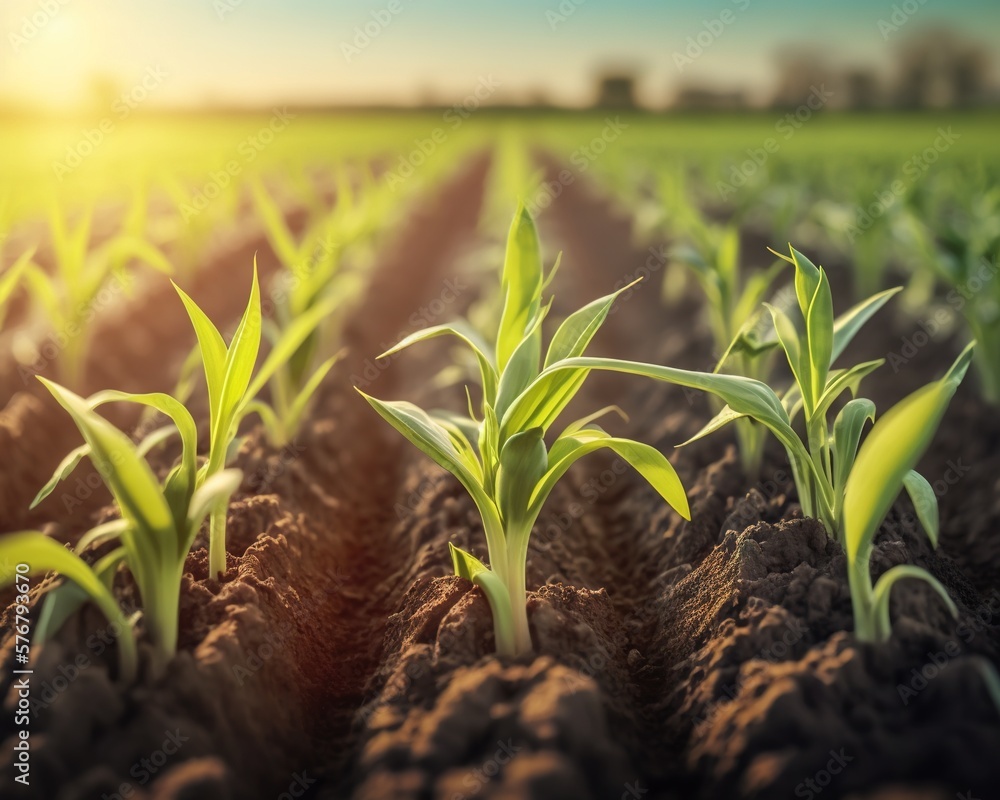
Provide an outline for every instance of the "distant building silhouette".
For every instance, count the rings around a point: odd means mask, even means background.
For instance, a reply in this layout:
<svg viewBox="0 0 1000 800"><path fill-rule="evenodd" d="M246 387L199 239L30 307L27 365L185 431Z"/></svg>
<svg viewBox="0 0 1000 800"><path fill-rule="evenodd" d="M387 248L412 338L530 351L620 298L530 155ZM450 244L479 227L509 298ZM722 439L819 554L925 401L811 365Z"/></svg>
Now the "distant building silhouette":
<svg viewBox="0 0 1000 800"><path fill-rule="evenodd" d="M969 107L983 104L989 97L988 79L990 67L989 55L979 45L960 38L949 30L927 31L907 42L901 48L899 60L899 76L894 105L911 109Z"/></svg>
<svg viewBox="0 0 1000 800"><path fill-rule="evenodd" d="M842 76L843 90L843 107L855 110L869 110L874 109L884 104L883 91L877 76L873 71L862 69L851 69Z"/></svg>
<svg viewBox="0 0 1000 800"><path fill-rule="evenodd" d="M619 73L605 75L599 78L596 106L601 108L626 110L636 108L635 89L635 78L631 75Z"/></svg>
<svg viewBox="0 0 1000 800"><path fill-rule="evenodd" d="M746 107L747 101L745 94L742 90L722 91L701 87L691 86L682 88L677 94L673 107L682 110L690 110L694 111L709 110L715 111L722 110L738 110Z"/></svg>
<svg viewBox="0 0 1000 800"><path fill-rule="evenodd" d="M787 109L795 108L802 104L822 86L831 87L832 72L820 55L807 50L791 50L783 49L777 58L779 73L778 84L770 104L776 108Z"/></svg>

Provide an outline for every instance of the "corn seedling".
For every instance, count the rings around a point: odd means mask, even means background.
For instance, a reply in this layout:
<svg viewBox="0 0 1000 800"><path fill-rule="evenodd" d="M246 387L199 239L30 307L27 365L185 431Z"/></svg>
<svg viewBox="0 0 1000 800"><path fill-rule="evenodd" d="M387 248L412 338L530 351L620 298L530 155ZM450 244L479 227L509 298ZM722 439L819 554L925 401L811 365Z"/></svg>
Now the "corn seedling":
<svg viewBox="0 0 1000 800"><path fill-rule="evenodd" d="M40 533L28 531L0 538L0 556L29 563L35 571L55 570L73 582L49 593L37 632L42 639L50 637L72 611L86 599L92 600L118 629L121 677L131 682L138 670L134 626L139 620L126 621L111 592L115 571L123 562L135 580L141 598L143 628L152 646L152 675L159 678L176 652L180 585L185 559L206 516L226 511L229 498L239 485L243 474L237 470L220 470L199 482L196 458L197 436L194 420L182 404L165 394L132 395L120 392L101 392L86 400L58 384L39 378L73 419L86 443L70 453L35 499L34 506L51 493L60 481L66 478L83 458L90 458L113 497L122 518L96 527L82 537L74 554ZM151 405L171 417L183 443L181 459L160 484L143 456L162 436L158 432L137 447L127 436L96 413L97 406L117 400ZM110 543L115 547L91 567L80 556L86 549Z"/></svg>
<svg viewBox="0 0 1000 800"><path fill-rule="evenodd" d="M257 211L263 222L268 239L284 269L275 277L271 292L275 314L266 331L273 344L280 340L282 331L303 315L311 314L319 305L324 307L323 319L330 328L339 324L337 311L345 306L357 293L362 283L355 272L343 268L344 247L359 247L372 230L371 200L374 190L362 192L362 199L358 199L346 172L340 171L336 205L332 212L308 226L302 237L296 237L288 226L280 209L259 182L254 185L253 190ZM310 379L328 370L335 361L328 359L317 367L320 350L318 331L310 334L276 375L271 390L273 402L283 408L290 408L295 398L308 389ZM279 417L290 418L290 412L279 412Z"/></svg>
<svg viewBox="0 0 1000 800"><path fill-rule="evenodd" d="M130 290L132 279L127 265L137 260L165 273L171 273L170 265L160 251L140 237L128 232L115 236L91 251L90 216L86 213L75 226L70 226L58 210L54 209L49 218L55 269L51 274L32 262L25 267L24 279L33 301L43 314L52 336L62 351L58 364L63 380L71 385L78 385L86 355L92 322L99 310L101 292L113 279L122 291Z"/></svg>
<svg viewBox="0 0 1000 800"><path fill-rule="evenodd" d="M490 566L450 544L454 572L483 588L493 614L497 653L517 656L532 651L526 608L526 566L528 541L536 519L555 484L580 457L602 448L610 449L633 466L675 510L689 519L688 502L677 474L664 456L645 444L611 436L593 423L610 408L572 422L548 448L543 436L579 389L583 379L562 371L554 384L538 387L543 351L541 324L550 306L542 303L543 293L553 273L544 276L536 229L529 213L519 206L510 229L502 275L503 310L494 347L488 346L472 328L463 322L435 326L412 334L384 355L439 336L453 336L469 347L477 360L482 392L480 414L476 417L470 399L468 416L442 412L427 412L408 402L387 402L362 394L381 416L414 445L457 478L475 502L484 524ZM558 328L544 354L544 367L550 371L565 359L581 355L606 318L613 301L626 287L571 314Z"/></svg>
<svg viewBox="0 0 1000 800"><path fill-rule="evenodd" d="M895 581L904 577L925 578L942 594L942 587L916 567L900 566L880 582L878 592L872 591L868 564L874 532L903 487L911 497L919 520L933 544L937 544L938 520L937 500L932 487L913 467L927 446L972 357L973 345L968 345L944 378L927 386L900 402L875 424L860 453L858 447L865 424L876 419L872 401L854 397L843 406L830 430L827 420L831 405L848 390L853 396L861 379L883 363L882 359L835 371L830 366L864 324L897 290L889 290L867 299L835 321L826 274L793 248L790 260L796 267L796 292L804 320L800 330L782 310L770 307L777 335L797 382L781 398L764 383L742 376L700 373L634 362L592 358L571 358L541 373L536 388L544 392L565 379L560 372L581 376L594 369L630 372L709 392L725 402L727 406L690 441L700 438L738 419L749 416L772 432L786 449L804 514L819 519L848 552L849 572L859 637L867 639L888 637L888 593ZM791 425L801 409L805 418L807 439L804 443Z"/></svg>
<svg viewBox="0 0 1000 800"><path fill-rule="evenodd" d="M694 276L706 297L710 326L717 352L723 352L715 369L761 380L767 379L773 359L773 346L776 342L771 324L757 310L777 278L782 265L778 262L770 268L745 277L739 266L739 229L732 226L722 227L695 220L691 233L695 244L675 249L673 255L674 263L683 265ZM744 418L736 422L737 441L744 470L750 480L756 480L763 459L765 432L754 420Z"/></svg>
<svg viewBox="0 0 1000 800"><path fill-rule="evenodd" d="M777 340L784 351L794 375L794 384L780 397L763 382L744 376L700 373L632 363L628 370L709 392L727 404L690 442L701 438L737 420L750 417L772 432L787 451L804 514L822 521L830 534L842 542L843 491L865 419L874 418L874 407L869 400L854 399L845 406L830 429L827 418L832 406L845 392L855 393L861 379L885 363L881 358L844 369L830 368L862 327L899 289L887 290L861 302L839 318L834 318L829 284L825 273L792 247L789 261L795 265L795 292L802 318L798 327L789 315L775 306L767 306L773 320ZM806 438L804 442L791 427L800 410L805 418ZM619 362L603 362L603 369L613 369Z"/></svg>
<svg viewBox="0 0 1000 800"><path fill-rule="evenodd" d="M914 578L927 582L943 599L953 614L957 616L957 609L942 585L924 569L910 565L898 565L885 572L873 586L870 571L870 559L876 532L903 487L910 491L918 516L935 547L938 539L938 519L937 498L931 486L913 470L932 438L971 361L973 345L969 344L943 378L916 391L898 403L879 419L865 440L851 466L844 491L843 534L846 548L856 636L865 641L884 641L891 635L889 599L893 585L901 579Z"/></svg>
<svg viewBox="0 0 1000 800"><path fill-rule="evenodd" d="M22 283L23 278L33 258L35 250L33 248L23 254L6 270L0 276L0 330L2 330L6 315L8 305L12 296Z"/></svg>
<svg viewBox="0 0 1000 800"><path fill-rule="evenodd" d="M258 413L274 437L287 435L299 422L309 399L332 364L331 359L310 377L302 391L290 399L289 405L269 406L256 399L264 387L288 362L317 327L330 308L321 302L290 324L276 341L259 369L254 373L262 335L261 303L255 263L250 298L244 314L228 347L218 329L190 297L175 286L189 316L198 340L198 361L202 364L209 401L210 419L210 439L206 463L198 470L197 481L200 485L222 470L235 453L239 425L249 413ZM210 575L224 574L226 567L226 512L221 507L210 515L209 562Z"/></svg>
<svg viewBox="0 0 1000 800"><path fill-rule="evenodd" d="M946 301L951 308L961 312L977 342L975 365L980 388L984 398L993 405L1000 405L1000 263L1000 189L993 187L962 200L958 207L941 210L935 217L935 232L931 233L918 224L921 255L933 275L948 286Z"/></svg>

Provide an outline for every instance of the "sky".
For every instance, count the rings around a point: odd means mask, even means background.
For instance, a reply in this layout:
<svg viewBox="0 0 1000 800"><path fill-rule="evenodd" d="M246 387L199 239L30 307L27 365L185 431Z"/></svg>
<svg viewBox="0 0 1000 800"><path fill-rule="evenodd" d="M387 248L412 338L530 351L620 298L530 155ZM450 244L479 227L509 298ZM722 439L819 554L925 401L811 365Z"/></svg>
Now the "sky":
<svg viewBox="0 0 1000 800"><path fill-rule="evenodd" d="M585 105L593 100L596 74L609 69L635 72L641 101L653 106L663 106L681 86L706 85L744 90L761 99L773 83L778 52L789 47L827 54L837 65L887 68L905 35L941 23L968 34L1000 57L1000 1L987 0L716 0L704 3L669 0L190 0L3 0L0 9L0 100L61 109L77 108L123 91L151 107L262 106L280 103L381 103L414 105L429 101L450 105L478 91L493 101L522 101L540 96L561 105Z"/></svg>

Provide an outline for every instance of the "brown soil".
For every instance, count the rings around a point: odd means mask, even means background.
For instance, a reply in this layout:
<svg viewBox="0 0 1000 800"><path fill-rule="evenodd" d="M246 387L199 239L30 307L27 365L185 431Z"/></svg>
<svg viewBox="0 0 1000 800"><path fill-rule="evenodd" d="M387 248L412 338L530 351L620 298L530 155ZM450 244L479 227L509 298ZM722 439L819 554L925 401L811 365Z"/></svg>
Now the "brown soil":
<svg viewBox="0 0 1000 800"><path fill-rule="evenodd" d="M477 156L413 216L382 257L369 292L347 327L351 356L328 381L307 428L293 449L274 453L254 430L238 459L247 476L230 516L230 569L222 583L207 579L204 548L191 554L183 592L181 653L165 680L123 692L114 682L113 648L98 650L91 636L106 624L95 614L80 615L38 654L33 686L55 690L33 723L33 787L29 797L97 799L129 781L140 798L205 798L299 796L323 798L895 798L996 797L1000 717L986 695L974 659L1000 662L997 523L996 479L1000 426L967 385L960 392L922 468L930 480L942 479L942 547L933 552L901 501L883 527L872 564L875 575L900 562L924 565L946 585L961 611L954 621L926 586L904 582L893 593L894 638L884 646L855 641L843 552L813 520L802 519L780 450L769 451L761 482L748 483L725 433L680 450L669 449L699 429L710 413L704 398L636 379L594 376L580 395L579 409L618 402L632 419L608 425L669 451L689 491L693 520L683 523L640 478L610 457L591 456L557 486L532 538L528 566L529 613L537 655L516 661L495 658L490 611L481 593L451 574L447 541L483 555L485 548L474 506L456 484L384 425L349 387L436 405L462 402L462 393L426 381L445 361L448 346L429 344L381 365L374 358L438 298L449 279L462 290L441 317L458 315L478 291L450 270L474 236L488 160ZM658 297L663 264L632 246L630 223L579 179L542 215L543 239L565 248L554 317L610 290L645 269L651 276L621 302L592 350L700 369L712 358L696 297L666 309ZM945 368L958 343L949 339L926 348L898 376L868 379L880 409ZM27 452L65 446L54 426L30 426L32 398L7 411L0 432ZM3 646L0 782L11 784L11 636ZM857 343L861 356L898 349L902 320ZM25 474L0 495L8 513L38 485ZM187 739L146 778L142 758L156 763L171 731ZM951 489L945 470L960 456L968 466ZM68 536L88 521L80 510L60 528ZM72 680L66 673L79 653L89 660Z"/></svg>

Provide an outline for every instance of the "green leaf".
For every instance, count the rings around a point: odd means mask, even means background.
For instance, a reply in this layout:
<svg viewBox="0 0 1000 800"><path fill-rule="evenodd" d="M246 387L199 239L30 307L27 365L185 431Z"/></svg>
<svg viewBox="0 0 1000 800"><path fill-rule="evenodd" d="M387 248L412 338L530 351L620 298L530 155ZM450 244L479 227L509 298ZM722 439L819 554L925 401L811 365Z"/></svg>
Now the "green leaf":
<svg viewBox="0 0 1000 800"><path fill-rule="evenodd" d="M109 621L117 626L121 633L118 638L120 666L123 680L130 682L136 678L138 663L136 645L131 628L114 597L91 567L76 555L53 540L36 531L21 531L0 536L0 563L20 564L25 563L29 565L30 573L35 575L53 571L75 582L101 610ZM14 570L9 568L0 575L0 583L9 584L14 580Z"/></svg>
<svg viewBox="0 0 1000 800"><path fill-rule="evenodd" d="M692 437L677 446L683 447L703 438L736 420L746 418L747 414L734 411L729 405L725 405L708 423Z"/></svg>
<svg viewBox="0 0 1000 800"><path fill-rule="evenodd" d="M804 255L789 245L791 256L791 261L795 266L796 270L795 277L795 284L796 294L803 317L807 318L809 307L821 281L821 271Z"/></svg>
<svg viewBox="0 0 1000 800"><path fill-rule="evenodd" d="M831 356L831 363L835 362L857 333L864 325L892 296L901 291L903 287L897 287L879 293L859 303L836 319L834 323L834 338Z"/></svg>
<svg viewBox="0 0 1000 800"><path fill-rule="evenodd" d="M488 354L489 348L476 331L461 320L451 323L439 325L421 330L407 336L397 344L378 357L381 358L388 357L416 343L438 337L448 335L457 337L471 349L478 361L485 400L492 405L495 402L498 378L496 369Z"/></svg>
<svg viewBox="0 0 1000 800"><path fill-rule="evenodd" d="M808 309L806 320L810 367L810 373L812 381L812 397L819 398L825 387L831 361L833 346L833 303L829 283L825 273L821 270L818 284Z"/></svg>
<svg viewBox="0 0 1000 800"><path fill-rule="evenodd" d="M466 431L468 426L457 421L460 415L441 415L433 412L430 416L447 432L462 463L474 477L478 483L483 484L483 471L474 446Z"/></svg>
<svg viewBox="0 0 1000 800"><path fill-rule="evenodd" d="M91 458L115 498L124 517L133 521L137 529L154 533L162 556L172 555L176 550L171 512L158 483L146 461L137 455L134 445L125 435L89 408L87 402L74 393L46 379L38 377L56 399L70 414L91 448Z"/></svg>
<svg viewBox="0 0 1000 800"><path fill-rule="evenodd" d="M774 282L785 268L781 262L776 262L769 268L752 274L747 280L743 290L735 306L733 316L734 321L750 321ZM769 329L764 336L756 337L761 344L776 345L776 338L773 333L773 329Z"/></svg>
<svg viewBox="0 0 1000 800"><path fill-rule="evenodd" d="M899 580L908 579L915 579L924 581L941 597L953 617L958 617L958 609L943 585L927 571L919 567L911 565L898 565L891 568L882 575L874 586L873 605L873 612L880 639L887 639L891 631L889 602L892 588Z"/></svg>
<svg viewBox="0 0 1000 800"><path fill-rule="evenodd" d="M0 327L4 320L6 303L19 285L35 253L36 248L32 247L18 258L0 277Z"/></svg>
<svg viewBox="0 0 1000 800"><path fill-rule="evenodd" d="M455 575L470 581L474 581L479 574L486 572L490 572L488 568L474 556L449 542L449 549L451 556Z"/></svg>
<svg viewBox="0 0 1000 800"><path fill-rule="evenodd" d="M455 573L459 577L469 580L482 589L487 598L493 615L497 654L502 655L513 655L515 651L512 608L510 595L507 588L498 576L472 555L449 543L449 548Z"/></svg>
<svg viewBox="0 0 1000 800"><path fill-rule="evenodd" d="M764 304L772 316L777 335L788 361L805 403L806 408L811 411L814 405L815 397L813 390L812 369L810 355L806 350L807 342L803 341L790 318L781 310L768 304Z"/></svg>
<svg viewBox="0 0 1000 800"><path fill-rule="evenodd" d="M451 436L440 424L436 422L423 410L411 403L403 401L382 401L369 396L360 390L357 390L386 421L407 438L410 442L458 479L474 498L485 498L481 485L463 462L463 458L457 451Z"/></svg>
<svg viewBox="0 0 1000 800"><path fill-rule="evenodd" d="M936 549L939 541L939 511L938 500L933 488L925 478L914 470L910 470L903 478L903 484L913 504L918 518L932 544Z"/></svg>
<svg viewBox="0 0 1000 800"><path fill-rule="evenodd" d="M508 236L501 288L504 298L504 304L496 346L496 362L498 371L502 374L515 350L521 343L540 306L542 281L542 268L540 247L536 229L530 214L523 205L519 203Z"/></svg>
<svg viewBox="0 0 1000 800"><path fill-rule="evenodd" d="M28 286L31 295L34 302L41 306L48 321L55 328L61 328L66 315L55 287L55 280L33 263L26 266L23 276Z"/></svg>
<svg viewBox="0 0 1000 800"><path fill-rule="evenodd" d="M61 481L66 480L84 458L90 455L90 445L85 443L74 449L62 460L49 480L37 494L28 508L33 509L52 493L55 488Z"/></svg>
<svg viewBox="0 0 1000 800"><path fill-rule="evenodd" d="M534 487L545 473L548 461L547 453L540 428L532 428L511 437L504 445L500 454L500 468L497 475L497 500L504 523L509 527L525 519Z"/></svg>
<svg viewBox="0 0 1000 800"><path fill-rule="evenodd" d="M89 600L89 595L75 582L68 580L46 592L42 603L39 618L34 631L37 641L41 643L48 641L60 630L67 620ZM120 547L98 560L93 569L95 574L109 591L112 591L114 578L118 566L125 559L126 551L124 547Z"/></svg>
<svg viewBox="0 0 1000 800"><path fill-rule="evenodd" d="M342 351L323 362L313 373L293 400L289 407L287 424L294 430L298 427L299 422L302 418L311 399L329 372L342 356Z"/></svg>
<svg viewBox="0 0 1000 800"><path fill-rule="evenodd" d="M217 429L221 405L223 387L226 371L227 349L224 339L215 326L194 301L182 290L177 285L173 284L186 309L197 337L206 380L210 409L211 427L213 431Z"/></svg>
<svg viewBox="0 0 1000 800"><path fill-rule="evenodd" d="M164 393L133 394L116 390L104 390L91 396L87 401L91 408L96 408L103 404L111 402L129 402L155 409L169 417L172 421L181 438L183 471L190 481L192 488L197 468L196 464L197 454L197 426L191 414L183 404L171 396Z"/></svg>
<svg viewBox="0 0 1000 800"><path fill-rule="evenodd" d="M829 380L813 411L813 415L823 415L844 391L850 390L852 395L856 394L860 381L870 373L882 366L884 359L878 359L873 361L864 362L848 369L833 371L830 375Z"/></svg>
<svg viewBox="0 0 1000 800"><path fill-rule="evenodd" d="M282 264L288 268L295 266L300 256L299 248L292 233L286 225L284 215L259 180L252 180L251 187L256 210L264 226L268 240Z"/></svg>
<svg viewBox="0 0 1000 800"><path fill-rule="evenodd" d="M110 541L121 538L126 531L131 528L131 523L124 519L114 519L90 529L79 539L74 549L76 553L82 555L86 550L97 547Z"/></svg>
<svg viewBox="0 0 1000 800"><path fill-rule="evenodd" d="M577 460L587 454L600 449L610 449L621 457L640 473L671 507L686 519L690 519L690 509L684 488L672 465L659 451L647 445L626 439L611 437L599 430L585 429L561 438L552 448L552 462L548 469L535 486L530 498L531 513L537 515L554 486Z"/></svg>
<svg viewBox="0 0 1000 800"><path fill-rule="evenodd" d="M640 278L613 293L593 301L566 318L557 330L550 343L544 364L547 368L557 361L576 356L582 356L593 337L603 324L615 300L618 296L638 283Z"/></svg>
<svg viewBox="0 0 1000 800"><path fill-rule="evenodd" d="M494 408L497 415L502 416L505 410L539 373L539 364L541 356L541 343L539 333L544 313L538 314L531 327L512 354L500 376Z"/></svg>
<svg viewBox="0 0 1000 800"><path fill-rule="evenodd" d="M860 397L848 402L839 413L835 420L833 429L834 487L842 493L856 458L861 435L866 421L875 421L876 407L872 401Z"/></svg>
<svg viewBox="0 0 1000 800"><path fill-rule="evenodd" d="M121 234L110 241L106 246L106 255L112 262L121 264L131 259L137 260L164 274L172 274L174 270L170 262L162 251L154 245L138 236L126 234Z"/></svg>
<svg viewBox="0 0 1000 800"><path fill-rule="evenodd" d="M227 439L233 433L230 429L244 403L258 354L262 329L257 267L255 261L250 298L246 309L227 352L219 411L218 427L212 431L212 455L229 445Z"/></svg>
<svg viewBox="0 0 1000 800"><path fill-rule="evenodd" d="M137 452L140 456L145 458L151 451L173 436L179 434L177 427L172 424L168 424L152 431L143 438L136 446Z"/></svg>
<svg viewBox="0 0 1000 800"><path fill-rule="evenodd" d="M271 378L290 361L299 348L328 316L334 312L340 302L340 297L331 296L318 303L294 319L282 330L278 332L278 337L267 356L249 384L244 395L244 405L257 396ZM334 364L337 356L333 360Z"/></svg>
<svg viewBox="0 0 1000 800"><path fill-rule="evenodd" d="M973 345L969 344L943 379L915 391L891 408L876 424L861 447L845 487L843 525L849 560L867 560L875 532L902 488L904 479L913 468L929 444L947 407L968 367Z"/></svg>
<svg viewBox="0 0 1000 800"><path fill-rule="evenodd" d="M628 422L630 417L617 405L609 405L577 420L567 426L564 430L562 436L568 436L588 426L598 419L610 413L613 413L620 417L623 421Z"/></svg>

